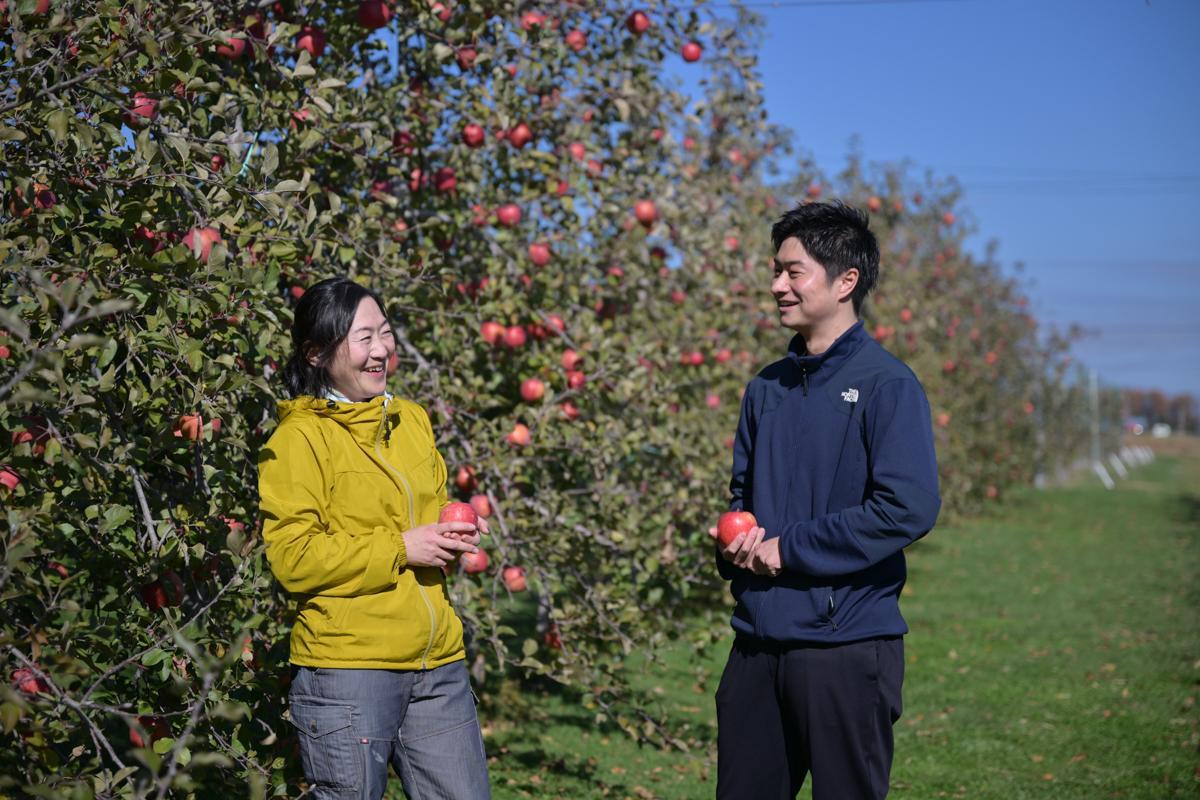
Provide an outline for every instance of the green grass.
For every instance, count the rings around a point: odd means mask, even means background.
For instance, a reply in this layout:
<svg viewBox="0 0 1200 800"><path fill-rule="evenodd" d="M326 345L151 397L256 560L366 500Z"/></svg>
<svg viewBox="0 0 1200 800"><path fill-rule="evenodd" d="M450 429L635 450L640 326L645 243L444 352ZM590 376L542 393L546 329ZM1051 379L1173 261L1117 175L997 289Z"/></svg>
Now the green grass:
<svg viewBox="0 0 1200 800"><path fill-rule="evenodd" d="M905 714L898 724L892 796L899 798L1167 798L1200 796L1200 722L1195 705L1200 664L1200 460L1163 459L1138 471L1111 493L1095 486L1022 493L989 518L941 528L910 550L910 579L902 605L912 631L906 640ZM695 798L712 796L715 777L715 724L712 697L730 640L723 634L719 644L700 650L681 645L663 652L655 662L628 665L644 688L658 695L691 746L688 753L639 747L560 694L528 689L502 698L484 717L494 798Z"/></svg>

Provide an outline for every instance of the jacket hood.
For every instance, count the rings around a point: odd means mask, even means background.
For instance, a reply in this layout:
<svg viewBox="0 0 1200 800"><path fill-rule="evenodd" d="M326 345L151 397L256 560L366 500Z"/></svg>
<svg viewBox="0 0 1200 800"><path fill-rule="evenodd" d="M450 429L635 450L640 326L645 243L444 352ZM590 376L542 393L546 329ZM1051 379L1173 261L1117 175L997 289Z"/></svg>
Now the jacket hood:
<svg viewBox="0 0 1200 800"><path fill-rule="evenodd" d="M863 322L859 320L834 341L832 345L819 355L808 354L806 340L798 333L789 343L787 359L808 376L815 378L819 384L837 372L846 361L870 338L865 331Z"/></svg>
<svg viewBox="0 0 1200 800"><path fill-rule="evenodd" d="M357 402L338 402L330 399L305 396L279 402L277 406L280 425L290 418L297 422L308 416L324 417L333 420L348 430L357 440L370 446L379 436L389 437L392 427L398 422L399 400L381 395L367 401Z"/></svg>

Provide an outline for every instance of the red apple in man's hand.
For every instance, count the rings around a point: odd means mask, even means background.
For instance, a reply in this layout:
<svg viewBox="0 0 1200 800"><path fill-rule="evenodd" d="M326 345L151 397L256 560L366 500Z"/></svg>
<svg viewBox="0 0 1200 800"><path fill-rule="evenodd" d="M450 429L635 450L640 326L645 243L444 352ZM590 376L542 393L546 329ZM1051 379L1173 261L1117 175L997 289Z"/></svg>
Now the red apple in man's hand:
<svg viewBox="0 0 1200 800"><path fill-rule="evenodd" d="M752 513L744 511L730 511L722 514L717 524L718 539L724 547L728 547L738 535L747 534L757 525L756 519Z"/></svg>

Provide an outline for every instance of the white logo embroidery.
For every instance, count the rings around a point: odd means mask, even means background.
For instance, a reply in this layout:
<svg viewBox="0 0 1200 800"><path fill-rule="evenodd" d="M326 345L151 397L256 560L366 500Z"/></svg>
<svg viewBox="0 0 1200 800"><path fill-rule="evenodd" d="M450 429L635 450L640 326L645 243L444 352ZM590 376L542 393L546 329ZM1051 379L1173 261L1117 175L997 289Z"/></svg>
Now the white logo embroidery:
<svg viewBox="0 0 1200 800"><path fill-rule="evenodd" d="M859 396L859 392L856 388L852 388L840 393L843 400L849 403L857 403Z"/></svg>

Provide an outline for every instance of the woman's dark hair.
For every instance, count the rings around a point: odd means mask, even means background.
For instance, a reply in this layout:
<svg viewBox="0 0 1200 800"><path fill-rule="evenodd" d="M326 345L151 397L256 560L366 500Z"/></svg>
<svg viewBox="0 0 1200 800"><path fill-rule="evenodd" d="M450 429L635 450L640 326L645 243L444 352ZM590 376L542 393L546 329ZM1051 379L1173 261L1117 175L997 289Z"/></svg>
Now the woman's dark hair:
<svg viewBox="0 0 1200 800"><path fill-rule="evenodd" d="M880 255L876 237L868 228L869 218L865 212L836 200L828 203L803 203L783 215L772 227L772 241L777 252L786 239L796 237L810 257L822 265L830 282L851 268L858 269L858 282L851 296L855 313L859 314L863 302L878 280Z"/></svg>
<svg viewBox="0 0 1200 800"><path fill-rule="evenodd" d="M337 277L321 281L305 290L295 309L292 330L293 351L283 371L285 385L291 398L303 396L322 397L331 389L326 366L348 334L359 305L364 298L372 298L378 305L385 318L389 320L384 302L378 294L345 277ZM317 367L311 364L307 356L314 348L318 350Z"/></svg>

